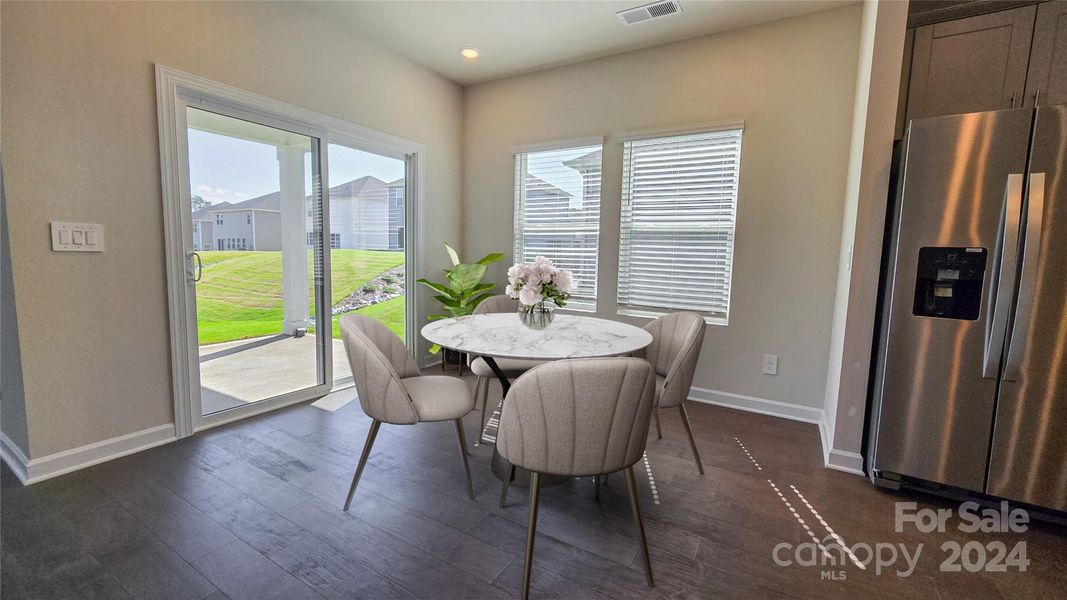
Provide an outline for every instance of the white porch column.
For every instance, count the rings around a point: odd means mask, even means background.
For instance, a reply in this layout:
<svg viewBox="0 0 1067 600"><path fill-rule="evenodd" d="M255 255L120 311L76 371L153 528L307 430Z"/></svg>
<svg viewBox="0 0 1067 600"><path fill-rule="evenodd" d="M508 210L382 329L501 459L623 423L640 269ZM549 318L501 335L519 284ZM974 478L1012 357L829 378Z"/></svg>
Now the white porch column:
<svg viewBox="0 0 1067 600"><path fill-rule="evenodd" d="M283 294L283 333L291 335L299 328L306 328L310 326L309 284L307 262L307 237L305 227L305 188L304 155L307 151L303 146L278 146L277 151L280 179L280 212Z"/></svg>

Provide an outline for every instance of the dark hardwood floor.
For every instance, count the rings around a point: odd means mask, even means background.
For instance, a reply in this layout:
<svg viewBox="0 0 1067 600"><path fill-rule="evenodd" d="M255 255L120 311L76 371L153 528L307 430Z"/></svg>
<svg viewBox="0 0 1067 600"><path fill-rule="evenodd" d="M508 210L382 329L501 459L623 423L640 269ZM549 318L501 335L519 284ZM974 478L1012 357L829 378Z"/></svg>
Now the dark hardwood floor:
<svg viewBox="0 0 1067 600"><path fill-rule="evenodd" d="M506 509L497 508L499 482L489 473L489 446L470 448L477 500L467 499L452 425L383 426L349 514L340 510L369 423L355 401L334 412L302 405L205 432L191 438L24 488L5 467L0 492L0 594L4 598L249 598L507 598L519 595L527 505L525 490L512 489ZM531 593L538 598L1049 598L1067 594L1067 542L1063 528L1037 523L1025 534L963 534L952 526L944 533L894 532L894 502L917 500L919 507L956 508L952 502L919 495L879 491L862 478L824 469L816 426L693 403L688 406L707 475L698 475L676 411L662 412L664 439L649 438L646 462L635 465L657 586L650 591L645 584L623 476L613 475L596 501L591 480L577 480L543 491ZM779 566L773 558L777 543L801 544L829 536L828 526L849 545L882 543L924 548L912 574L898 578L903 559L878 575L874 566ZM944 542L1026 541L1029 564L1026 573L940 573ZM476 411L465 419L471 444L479 417Z"/></svg>

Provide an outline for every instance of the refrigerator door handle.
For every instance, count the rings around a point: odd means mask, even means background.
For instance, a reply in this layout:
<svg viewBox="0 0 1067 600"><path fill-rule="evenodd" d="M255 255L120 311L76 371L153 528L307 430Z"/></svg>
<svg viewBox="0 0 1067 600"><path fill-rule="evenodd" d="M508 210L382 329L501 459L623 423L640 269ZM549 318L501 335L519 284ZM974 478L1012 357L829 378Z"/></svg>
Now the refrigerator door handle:
<svg viewBox="0 0 1067 600"><path fill-rule="evenodd" d="M1031 173L1028 181L1027 216L1021 273L1014 321L1006 355L1003 379L1007 381L1016 381L1019 375L1025 337L1029 331L1033 308L1033 302L1042 237L1045 188L1045 173Z"/></svg>
<svg viewBox="0 0 1067 600"><path fill-rule="evenodd" d="M1023 174L1009 174L1005 186L1005 196L1000 227L1000 237L994 261L995 269L990 292L990 306L987 313L982 377L994 380L998 377L1015 277L1015 265L1017 261L1018 241L1023 189Z"/></svg>

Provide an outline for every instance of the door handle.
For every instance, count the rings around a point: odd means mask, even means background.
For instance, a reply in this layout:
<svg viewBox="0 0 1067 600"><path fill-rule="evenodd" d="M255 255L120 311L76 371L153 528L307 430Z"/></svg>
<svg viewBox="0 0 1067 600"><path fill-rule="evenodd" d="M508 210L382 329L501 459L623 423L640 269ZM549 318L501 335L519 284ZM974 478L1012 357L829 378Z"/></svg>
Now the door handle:
<svg viewBox="0 0 1067 600"><path fill-rule="evenodd" d="M1015 381L1019 375L1025 337L1029 331L1032 318L1034 295L1042 237L1045 188L1045 173L1031 173L1029 177L1027 196L1027 209L1022 266L1014 321L1007 349L1003 379L1007 381Z"/></svg>
<svg viewBox="0 0 1067 600"><path fill-rule="evenodd" d="M1003 349L1012 292L1014 287L1023 189L1023 174L1009 174L1005 186L1005 194L1000 223L999 238L994 260L995 270L991 282L989 307L987 316L982 377L992 379L997 379L1000 366L1000 360Z"/></svg>
<svg viewBox="0 0 1067 600"><path fill-rule="evenodd" d="M188 281L190 284L195 283L200 281L202 277L203 267L201 256L196 252L189 253L189 264Z"/></svg>

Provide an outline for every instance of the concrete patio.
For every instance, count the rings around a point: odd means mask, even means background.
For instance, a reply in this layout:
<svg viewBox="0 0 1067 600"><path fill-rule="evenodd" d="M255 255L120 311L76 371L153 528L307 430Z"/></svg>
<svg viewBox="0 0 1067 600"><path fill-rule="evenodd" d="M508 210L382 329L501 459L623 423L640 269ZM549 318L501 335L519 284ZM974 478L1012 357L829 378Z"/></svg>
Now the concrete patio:
<svg viewBox="0 0 1067 600"><path fill-rule="evenodd" d="M202 414L208 414L244 405L315 385L317 381L315 335L309 334L299 338L284 335L268 336L200 346L200 364L202 395ZM333 339L333 379L352 377L342 341Z"/></svg>

